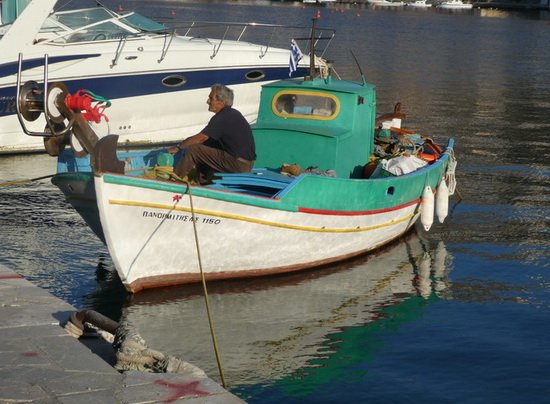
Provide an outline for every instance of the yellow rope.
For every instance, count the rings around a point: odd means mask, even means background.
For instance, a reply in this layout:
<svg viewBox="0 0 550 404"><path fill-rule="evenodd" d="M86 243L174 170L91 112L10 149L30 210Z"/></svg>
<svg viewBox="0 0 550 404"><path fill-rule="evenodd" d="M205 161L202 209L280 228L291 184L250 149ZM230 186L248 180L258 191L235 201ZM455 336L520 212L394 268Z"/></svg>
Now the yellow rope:
<svg viewBox="0 0 550 404"><path fill-rule="evenodd" d="M190 204L193 226L195 242L196 246L198 263L203 287L207 314L217 363L223 388L227 388L224 375L218 346L212 317L210 307L205 277L202 265L198 236L196 226L195 213L190 183L186 182L189 195Z"/></svg>

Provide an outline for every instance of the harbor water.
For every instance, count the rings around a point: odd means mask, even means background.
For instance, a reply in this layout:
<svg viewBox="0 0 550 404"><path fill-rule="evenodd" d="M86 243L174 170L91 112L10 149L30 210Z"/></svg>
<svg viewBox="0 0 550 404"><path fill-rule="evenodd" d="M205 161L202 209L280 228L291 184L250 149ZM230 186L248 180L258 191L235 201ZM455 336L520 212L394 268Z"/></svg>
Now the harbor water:
<svg viewBox="0 0 550 404"><path fill-rule="evenodd" d="M361 80L355 56L367 81L376 85L378 114L390 112L398 101L407 115L403 125L444 144L451 136L456 142L458 192L451 198L449 217L426 233L420 226L400 240L372 254L320 270L262 279L211 283L208 288L225 377L231 392L251 403L411 403L543 403L549 400L550 335L550 167L550 16L477 9L455 12L344 6L336 4L320 8L318 26L336 28L336 36L326 54L341 78ZM119 282L107 250L47 178L23 184L0 187L0 262L78 308L95 310L114 319L130 322L152 348L176 355L203 368L214 380L220 380L208 328L202 290L198 284L127 294ZM298 2L174 1L124 1L122 5L181 29L188 20L246 21L307 26L318 9ZM0 156L0 182L40 177L55 173L55 160L45 154ZM115 9L120 2L106 2Z"/></svg>

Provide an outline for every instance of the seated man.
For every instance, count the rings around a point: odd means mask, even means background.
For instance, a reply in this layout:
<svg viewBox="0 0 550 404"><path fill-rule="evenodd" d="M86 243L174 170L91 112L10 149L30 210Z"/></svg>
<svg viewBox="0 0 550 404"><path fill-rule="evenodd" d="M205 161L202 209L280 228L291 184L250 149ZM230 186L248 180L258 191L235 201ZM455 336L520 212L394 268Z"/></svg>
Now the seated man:
<svg viewBox="0 0 550 404"><path fill-rule="evenodd" d="M186 149L185 153L174 169L174 173L180 177L186 179L192 169L196 168L203 178L215 172L250 172L256 158L255 145L250 126L241 113L232 107L233 103L233 91L224 85L214 84L211 89L207 102L210 111L215 113L207 125L201 132L186 139L176 146L168 149L168 153L175 154L180 150Z"/></svg>

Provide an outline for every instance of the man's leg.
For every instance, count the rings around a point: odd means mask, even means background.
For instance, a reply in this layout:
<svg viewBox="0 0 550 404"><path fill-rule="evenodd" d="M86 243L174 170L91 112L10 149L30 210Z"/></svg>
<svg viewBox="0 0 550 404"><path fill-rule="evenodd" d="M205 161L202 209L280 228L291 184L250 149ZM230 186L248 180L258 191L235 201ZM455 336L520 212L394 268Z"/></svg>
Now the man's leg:
<svg viewBox="0 0 550 404"><path fill-rule="evenodd" d="M184 154L176 166L174 170L175 174L182 178L188 175L191 170L199 165L202 165L204 158L205 154L208 154L210 148L201 144L198 144L189 146L186 150Z"/></svg>
<svg viewBox="0 0 550 404"><path fill-rule="evenodd" d="M185 153L178 163L174 171L176 175L182 178L187 175L194 167L198 167L203 164L211 167L214 172L249 172L252 168L253 162L249 162L245 160L239 159L222 150L206 146L202 144L196 144L187 148Z"/></svg>

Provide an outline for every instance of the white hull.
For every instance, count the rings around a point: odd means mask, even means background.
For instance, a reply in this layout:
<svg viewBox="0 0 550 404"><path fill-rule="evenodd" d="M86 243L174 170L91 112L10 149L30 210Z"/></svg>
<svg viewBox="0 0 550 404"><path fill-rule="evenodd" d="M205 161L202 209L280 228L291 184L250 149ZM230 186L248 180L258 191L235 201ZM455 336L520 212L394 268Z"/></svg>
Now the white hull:
<svg viewBox="0 0 550 404"><path fill-rule="evenodd" d="M203 272L210 279L219 279L254 276L293 271L337 261L374 249L403 234L413 225L418 216L418 205L414 204L390 211L356 216L311 214L266 208L244 203L223 202L223 192L209 191L209 197L201 197L198 189L193 199ZM201 280L190 205L185 185L167 185L165 191L143 179L143 187L106 183L105 175L94 178L101 223L109 251L124 285L133 292L146 288L178 283L195 282ZM255 198L247 195L243 201Z"/></svg>
<svg viewBox="0 0 550 404"><path fill-rule="evenodd" d="M430 3L426 3L426 1L420 0L409 3L407 3L407 7L420 8L428 8L432 7L432 4Z"/></svg>
<svg viewBox="0 0 550 404"><path fill-rule="evenodd" d="M377 0L371 0L367 1L372 5L378 7L401 7L407 4L401 1L397 1Z"/></svg>
<svg viewBox="0 0 550 404"><path fill-rule="evenodd" d="M469 3L464 3L460 0L453 0L448 2L444 2L438 5L438 8L447 9L472 9L473 5Z"/></svg>

